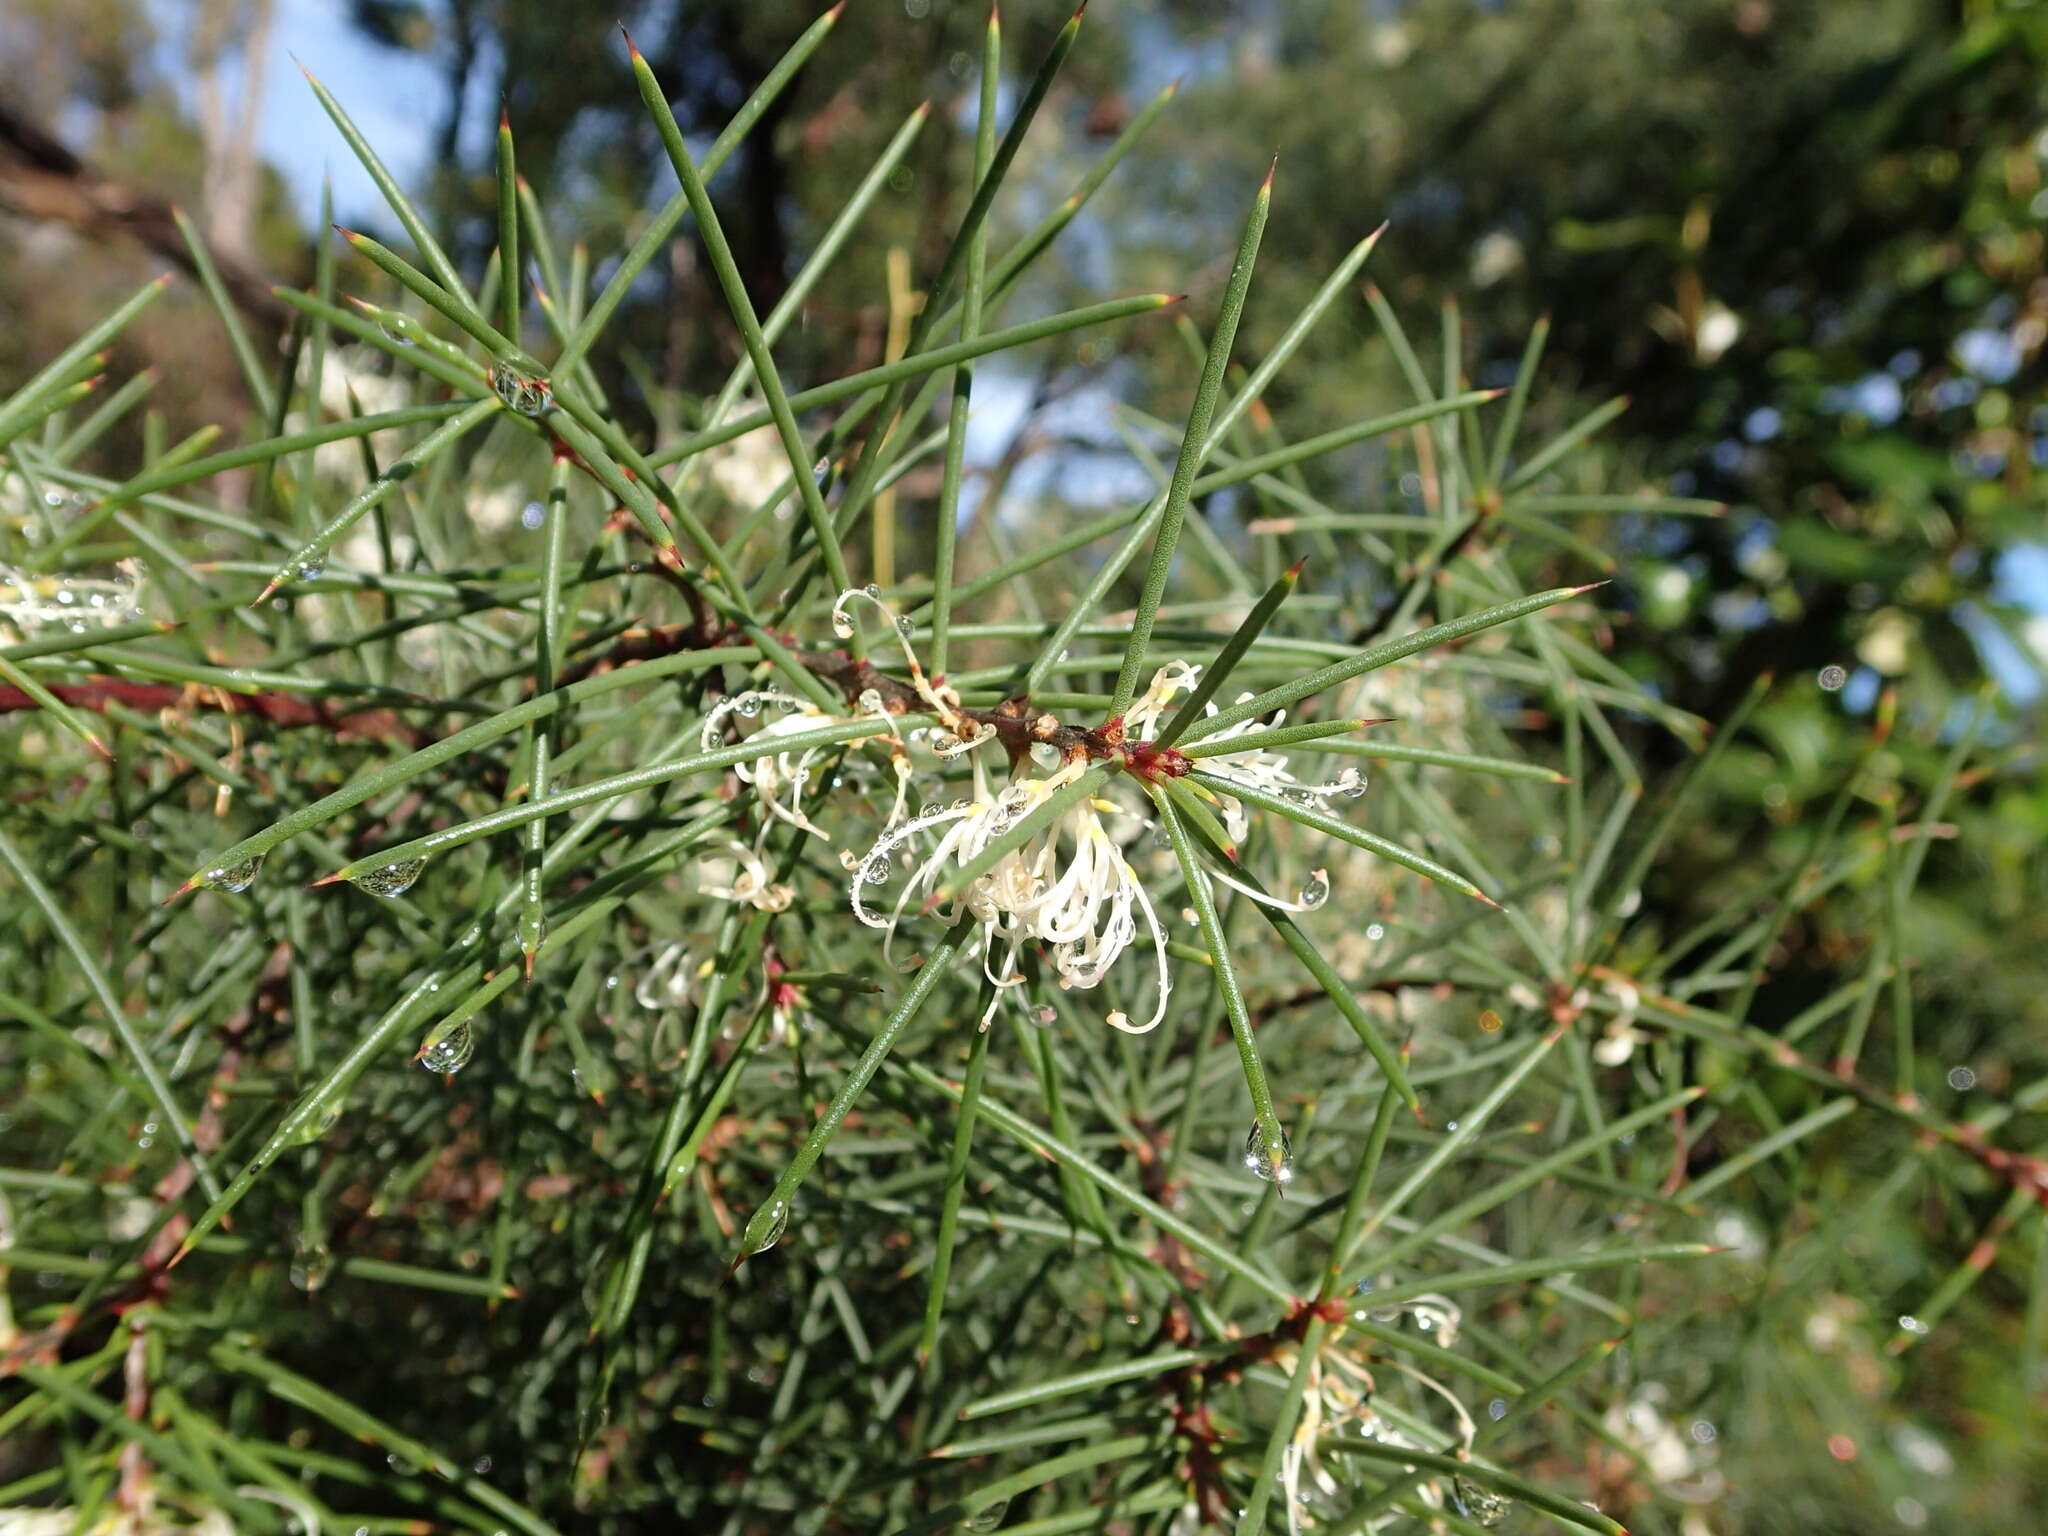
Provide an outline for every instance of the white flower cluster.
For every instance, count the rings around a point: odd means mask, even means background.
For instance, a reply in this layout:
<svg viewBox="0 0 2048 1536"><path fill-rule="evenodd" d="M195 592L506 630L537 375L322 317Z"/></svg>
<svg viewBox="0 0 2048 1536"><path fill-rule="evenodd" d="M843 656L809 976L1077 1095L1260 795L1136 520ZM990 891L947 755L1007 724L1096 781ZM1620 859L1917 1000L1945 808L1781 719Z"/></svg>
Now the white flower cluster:
<svg viewBox="0 0 2048 1536"><path fill-rule="evenodd" d="M969 913L983 926L984 974L999 991L1022 984L1011 967L1025 942L1046 944L1063 987L1093 988L1140 932L1139 918L1151 938L1158 968L1154 1007L1144 1022L1135 1024L1120 1010L1107 1015L1113 1026L1133 1032L1146 1032L1162 1021L1170 986L1164 935L1140 877L1103 824L1104 815L1129 815L1112 801L1087 796L1068 807L1044 833L1009 852L950 901L939 903L947 875L972 863L997 839L1084 772L1088 763L1078 759L1046 777L1025 777L992 794L981 757L972 760L974 797L920 814L885 831L854 870L851 891L854 914L865 925L886 931L885 958L890 955L897 926L913 898L949 923ZM864 890L889 878L896 853L922 837L934 841L885 916L866 904ZM1000 971L990 964L999 946L1004 954Z"/></svg>
<svg viewBox="0 0 2048 1536"><path fill-rule="evenodd" d="M832 610L835 633L851 635L850 603L865 599L889 620L908 667L911 689L940 723L931 749L942 759L968 758L971 795L904 816L911 771L909 753L896 749L897 798L882 832L862 856L844 852L853 911L861 923L885 933L884 954L892 962L897 929L912 911L952 924L968 916L981 926L983 972L999 995L1024 983L1015 962L1026 944L1041 945L1063 989L1093 989L1128 948L1145 941L1157 971L1149 1011L1138 1021L1120 1009L1106 1015L1112 1026L1135 1034L1162 1022L1171 988L1165 935L1150 895L1127 850L1150 821L1147 811L1096 794L1077 798L1035 836L1008 851L963 887L955 880L1009 831L1089 770L1089 758L1042 744L998 784L978 747L997 738L997 728L968 717L943 679L929 680L907 640L912 630L871 587L843 592ZM734 714L751 719L771 704L783 712L755 734L765 754L736 771L768 815L816 836L828 836L803 806L813 762L831 748L813 748L794 757L772 752L773 738L825 720L818 708L790 694L761 689L726 700L705 718L702 743L713 747ZM1301 801L1363 794L1365 779L1351 768L1326 785L1300 783L1283 754L1254 744L1241 750L1209 748L1201 761L1205 777ZM1123 718L1126 743L1155 741L1176 700L1196 685L1200 668L1177 661L1160 669ZM772 884L759 857L736 847L742 869L730 885L711 892L778 911L789 902L787 887ZM1211 861L1205 874L1254 900L1291 911L1311 910L1328 898L1328 876L1318 869L1292 901L1257 889ZM1230 838L1241 841L1248 829L1244 805L1229 793L1197 789L1214 803ZM1224 744L1274 728L1282 714L1237 723L1208 739ZM909 872L893 898L882 906L870 894L896 877L900 866ZM892 718L872 688L856 701L860 712Z"/></svg>
<svg viewBox="0 0 2048 1536"><path fill-rule="evenodd" d="M1350 1432L1387 1445L1422 1450L1442 1450L1444 1433L1420 1415L1396 1411L1378 1388L1372 1373L1344 1348L1342 1324L1332 1328L1312 1363L1301 1413L1282 1456L1280 1471L1291 1533L1301 1531L1320 1505L1333 1515L1343 1510L1346 1491L1318 1451L1320 1437ZM1353 1315L1381 1323L1410 1322L1440 1350L1452 1347L1463 1317L1458 1306L1447 1298L1433 1293L1390 1306L1362 1308ZM1417 1498L1432 1510L1448 1507L1468 1520L1489 1527L1499 1522L1509 1510L1507 1499L1461 1476L1428 1478L1417 1485ZM1476 1422L1462 1401L1437 1378L1390 1355L1377 1360L1378 1368L1400 1373L1448 1406L1455 1428L1449 1450L1461 1459L1469 1456L1476 1437ZM1283 1350L1275 1363L1290 1371L1295 1361ZM1404 1521L1409 1517L1390 1510L1384 1520ZM1496 1417L1506 1406L1496 1402L1493 1411Z"/></svg>

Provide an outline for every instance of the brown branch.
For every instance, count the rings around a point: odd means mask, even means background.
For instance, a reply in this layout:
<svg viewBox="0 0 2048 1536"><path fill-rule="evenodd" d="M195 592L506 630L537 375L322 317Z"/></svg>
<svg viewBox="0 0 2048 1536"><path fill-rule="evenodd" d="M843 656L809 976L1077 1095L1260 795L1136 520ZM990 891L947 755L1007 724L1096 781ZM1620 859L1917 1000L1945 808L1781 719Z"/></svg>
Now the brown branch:
<svg viewBox="0 0 2048 1536"><path fill-rule="evenodd" d="M95 241L132 240L197 277L194 257L177 227L172 203L103 174L0 101L0 210L20 217L66 224ZM273 292L270 280L241 261L216 250L213 262L231 299L249 315L281 330L291 314Z"/></svg>
<svg viewBox="0 0 2048 1536"><path fill-rule="evenodd" d="M110 678L95 678L81 684L52 684L49 691L68 706L104 713L115 704L142 711L197 710L256 716L280 727L322 727L337 737L399 742L414 748L425 744L427 737L389 708L345 709L279 692L262 692L251 695L227 694L212 688L190 688L175 684L141 684ZM40 708L34 699L18 688L0 685L0 714Z"/></svg>

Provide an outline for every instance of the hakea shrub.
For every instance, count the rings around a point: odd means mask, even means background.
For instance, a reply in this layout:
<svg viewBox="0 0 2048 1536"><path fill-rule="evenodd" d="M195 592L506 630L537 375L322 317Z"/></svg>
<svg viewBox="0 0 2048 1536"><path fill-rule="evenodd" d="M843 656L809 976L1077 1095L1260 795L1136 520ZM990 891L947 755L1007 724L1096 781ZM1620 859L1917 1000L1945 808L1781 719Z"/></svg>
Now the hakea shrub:
<svg viewBox="0 0 2048 1536"><path fill-rule="evenodd" d="M899 359L792 392L772 351L933 113L906 120L768 315L741 283L705 184L834 27L822 17L700 158L641 56L625 60L681 184L593 293L575 289L504 124L496 258L460 271L332 96L311 87L391 202L393 241L347 231L274 358L223 308L261 418L233 449L170 448L113 477L91 455L122 408L68 427L103 348L162 288L153 283L0 404L0 707L7 711L0 1010L8 1015L0 1188L0 1530L1031 1530L1464 1530L1501 1523L1723 1530L1699 1300L1765 1276L1759 1224L1735 1198L1751 1168L1856 1112L2023 1194L2032 1164L1914 1097L1880 1092L1748 1023L1749 978L1834 867L1772 871L1782 897L1672 949L1632 916L1683 801L1642 814L1641 745L1681 757L1709 732L1607 660L1589 594L1615 563L1586 528L1636 505L1571 457L1611 409L1540 433L1539 332L1507 390L1467 390L1454 310L1435 387L1383 296L1362 291L1414 398L1299 442L1257 405L1323 316L1357 305L1366 236L1241 376L1229 373L1275 183L1257 189L1227 281L1188 306L1210 321L1183 423L1115 407L1153 496L1115 508L1005 495L967 457L973 364L1159 316L1160 294L997 324L1171 94L1160 97L1035 228L1007 229L1017 159L1081 26L1063 27L998 133L1001 30L991 21L972 148L978 172ZM621 368L620 306L672 240L697 239L747 356L700 393ZM1713 735L1702 773L1743 736L1763 689ZM1967 737L1931 781L1924 824L1958 781ZM1922 1298L1909 1345L1967 1286ZM1874 981L1833 1006L1868 1024ZM1656 495L1660 517L1721 510Z"/></svg>

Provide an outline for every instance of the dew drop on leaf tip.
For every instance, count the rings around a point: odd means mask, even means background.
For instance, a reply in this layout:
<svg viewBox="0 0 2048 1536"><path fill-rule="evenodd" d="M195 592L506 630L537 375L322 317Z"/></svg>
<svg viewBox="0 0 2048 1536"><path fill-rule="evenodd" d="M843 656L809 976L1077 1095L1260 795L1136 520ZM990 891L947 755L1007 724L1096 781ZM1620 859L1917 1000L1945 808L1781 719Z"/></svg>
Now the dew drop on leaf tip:
<svg viewBox="0 0 2048 1536"><path fill-rule="evenodd" d="M545 415L552 404L551 385L546 375L516 361L501 360L493 365L489 375L492 388L502 403L517 414L530 417Z"/></svg>
<svg viewBox="0 0 2048 1536"><path fill-rule="evenodd" d="M1260 1124L1255 1120L1245 1139L1243 1158L1245 1167L1263 1180L1283 1184L1291 1180L1293 1174L1292 1163L1291 1138L1284 1128L1281 1133L1281 1145L1277 1159L1273 1156Z"/></svg>
<svg viewBox="0 0 2048 1536"><path fill-rule="evenodd" d="M265 855L259 854L251 858L228 865L212 867L205 871L203 879L208 886L232 894L244 893L254 884L263 866Z"/></svg>
<svg viewBox="0 0 2048 1536"><path fill-rule="evenodd" d="M425 855L365 871L351 878L351 883L361 890L378 897L393 898L403 895L412 888L419 878L427 863Z"/></svg>
<svg viewBox="0 0 2048 1536"><path fill-rule="evenodd" d="M418 1059L423 1070L436 1074L451 1074L459 1071L471 1061L474 1050L474 1036L469 1024L465 1021L426 1048Z"/></svg>
<svg viewBox="0 0 2048 1536"><path fill-rule="evenodd" d="M333 1255L325 1243L301 1239L295 1246L289 1269L289 1279L294 1288L309 1293L319 1290L331 1276L334 1266Z"/></svg>
<svg viewBox="0 0 2048 1536"><path fill-rule="evenodd" d="M1453 1478L1453 1498L1462 1508L1467 1517L1483 1527L1491 1528L1499 1525L1505 1518L1512 1506L1512 1500L1461 1475Z"/></svg>

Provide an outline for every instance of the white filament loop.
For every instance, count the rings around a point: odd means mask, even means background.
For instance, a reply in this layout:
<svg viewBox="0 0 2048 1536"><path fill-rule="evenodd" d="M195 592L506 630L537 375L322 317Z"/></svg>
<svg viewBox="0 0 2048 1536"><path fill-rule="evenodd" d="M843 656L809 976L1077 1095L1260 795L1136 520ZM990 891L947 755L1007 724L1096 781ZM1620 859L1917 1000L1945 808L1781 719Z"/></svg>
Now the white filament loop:
<svg viewBox="0 0 2048 1536"><path fill-rule="evenodd" d="M834 633L844 639L853 634L853 621L846 607L852 600L861 599L873 605L887 621L908 668L913 690L956 735L965 736L964 720L959 711L959 700L952 690L935 688L926 675L908 640L911 625L882 598L878 587L871 586L863 588L849 588L839 594L830 610Z"/></svg>
<svg viewBox="0 0 2048 1536"><path fill-rule="evenodd" d="M815 762L833 747L812 745L797 756L765 750L760 757L733 766L735 776L754 788L763 810L772 817L812 835L830 840L829 835L804 812L801 802ZM795 731L826 718L810 701L775 689L746 690L722 700L705 715L700 731L700 746L707 751L717 746L731 717L753 718L772 704L790 712L764 723L751 739L768 749L776 736Z"/></svg>

